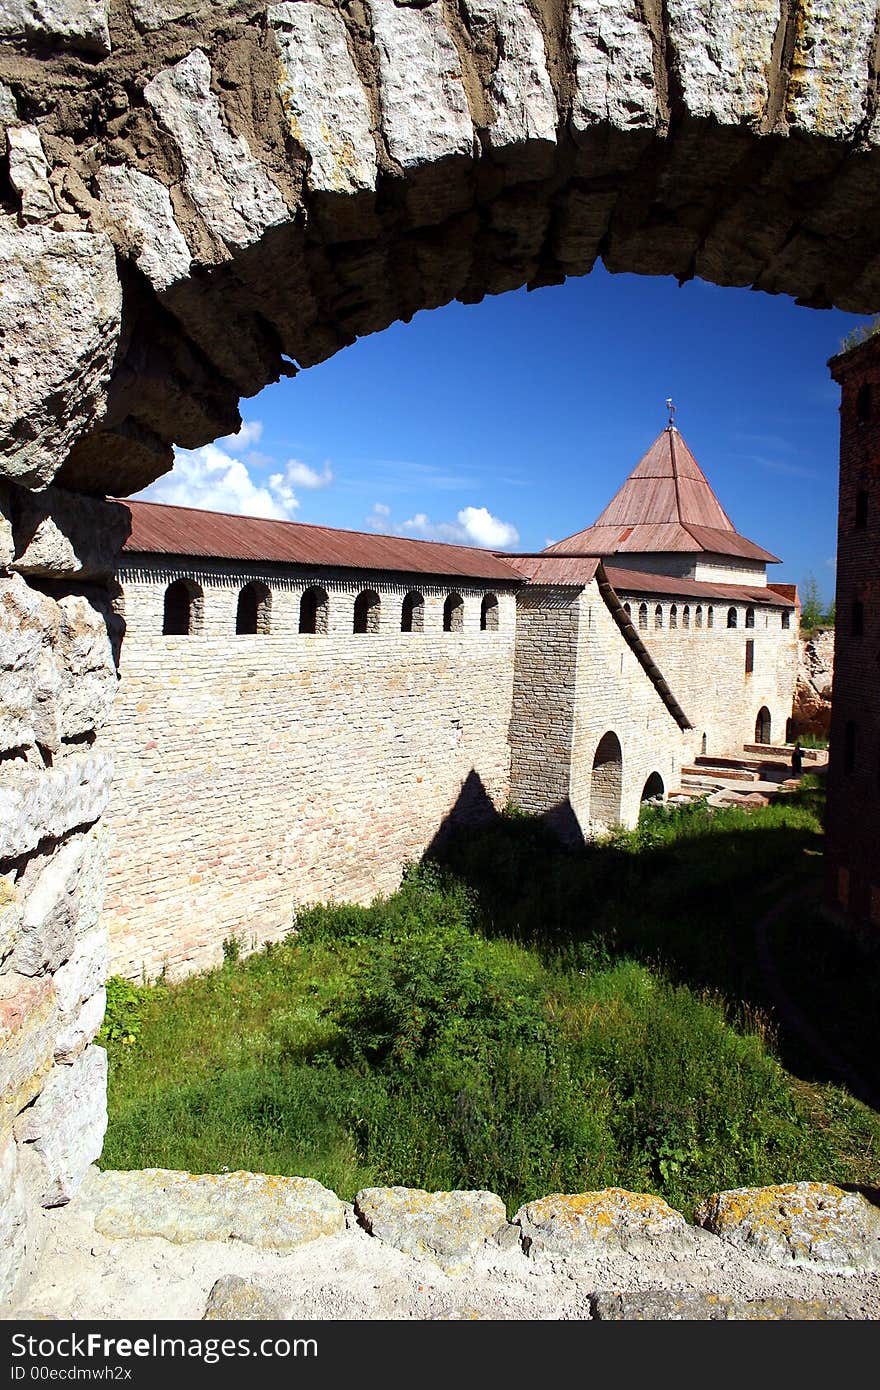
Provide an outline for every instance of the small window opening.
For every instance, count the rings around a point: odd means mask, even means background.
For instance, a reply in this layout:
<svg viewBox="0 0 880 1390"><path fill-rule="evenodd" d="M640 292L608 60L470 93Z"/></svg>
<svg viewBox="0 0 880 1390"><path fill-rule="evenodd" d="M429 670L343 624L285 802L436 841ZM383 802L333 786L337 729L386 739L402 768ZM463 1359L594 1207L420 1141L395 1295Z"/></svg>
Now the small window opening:
<svg viewBox="0 0 880 1390"><path fill-rule="evenodd" d="M303 592L300 602L299 623L299 633L310 635L326 635L328 628L328 614L329 604L327 592L322 587L314 586Z"/></svg>
<svg viewBox="0 0 880 1390"><path fill-rule="evenodd" d="M714 628L714 607L709 606L707 613L707 628L711 629Z"/></svg>
<svg viewBox="0 0 880 1390"><path fill-rule="evenodd" d="M497 631L499 626L499 608L497 596L491 593L484 596L481 603L480 624L481 631Z"/></svg>
<svg viewBox="0 0 880 1390"><path fill-rule="evenodd" d="M354 634L376 634L379 630L379 626L381 606L379 595L374 591L362 591L356 598L354 606L353 630Z"/></svg>
<svg viewBox="0 0 880 1390"><path fill-rule="evenodd" d="M697 605L695 612L695 627L702 630L704 615L702 605Z"/></svg>
<svg viewBox="0 0 880 1390"><path fill-rule="evenodd" d="M737 628L738 622L738 617L737 610L734 606L728 609L727 618L727 629L733 629Z"/></svg>
<svg viewBox="0 0 880 1390"><path fill-rule="evenodd" d="M267 634L270 630L271 594L267 586L258 581L252 581L244 586L238 594L235 631L237 635Z"/></svg>
<svg viewBox="0 0 880 1390"><path fill-rule="evenodd" d="M747 607L745 615L745 627L753 629L755 626L755 611L754 607Z"/></svg>
<svg viewBox="0 0 880 1390"><path fill-rule="evenodd" d="M424 628L424 597L420 592L414 591L407 594L403 599L401 611L401 631L405 633L422 633Z"/></svg>
<svg viewBox="0 0 880 1390"><path fill-rule="evenodd" d="M789 610L783 610L781 616L781 627L786 630L790 629L791 621L791 615Z"/></svg>
<svg viewBox="0 0 880 1390"><path fill-rule="evenodd" d="M464 606L463 597L459 594L454 592L448 595L444 603L443 614L443 632L460 633L463 629Z"/></svg>
<svg viewBox="0 0 880 1390"><path fill-rule="evenodd" d="M671 604L669 612L669 625L670 629L677 629L678 621L678 616L677 605Z"/></svg>
<svg viewBox="0 0 880 1390"><path fill-rule="evenodd" d="M745 672L747 675L752 673L754 669L754 640L749 639L746 643L745 650Z"/></svg>
<svg viewBox="0 0 880 1390"><path fill-rule="evenodd" d="M163 635L191 635L200 629L203 610L203 592L199 585L188 579L178 579L170 584L165 591L163 606L163 620L162 631Z"/></svg>
<svg viewBox="0 0 880 1390"><path fill-rule="evenodd" d="M663 627L663 612L662 605L657 604L655 608L654 623L655 628L660 629Z"/></svg>
<svg viewBox="0 0 880 1390"><path fill-rule="evenodd" d="M648 626L648 608L647 604L643 602L640 605L638 613L638 625L640 630L647 630Z"/></svg>
<svg viewBox="0 0 880 1390"><path fill-rule="evenodd" d="M682 626L689 629L691 624L691 613L689 605L685 605L683 609L682 620Z"/></svg>

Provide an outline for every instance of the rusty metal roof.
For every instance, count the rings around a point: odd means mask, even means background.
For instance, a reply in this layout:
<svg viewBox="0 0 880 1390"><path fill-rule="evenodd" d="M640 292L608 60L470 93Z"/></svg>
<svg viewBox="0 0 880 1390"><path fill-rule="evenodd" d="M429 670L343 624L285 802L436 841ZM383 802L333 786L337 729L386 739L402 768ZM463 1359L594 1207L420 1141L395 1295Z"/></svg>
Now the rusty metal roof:
<svg viewBox="0 0 880 1390"><path fill-rule="evenodd" d="M738 534L684 440L673 425L661 433L592 526L548 547L547 554L609 555L618 553L695 552L721 553L777 564L777 557Z"/></svg>
<svg viewBox="0 0 880 1390"><path fill-rule="evenodd" d="M309 567L354 568L522 583L522 575L510 562L494 552L472 547L345 530L300 523L240 516L135 500L125 500L132 517L132 529L123 551L130 553L286 563Z"/></svg>
<svg viewBox="0 0 880 1390"><path fill-rule="evenodd" d="M608 565L606 571L610 582L618 593L657 595L661 594L675 597L725 601L786 608L796 607L794 599L770 587L708 583L700 581L628 570Z"/></svg>
<svg viewBox="0 0 880 1390"><path fill-rule="evenodd" d="M581 586L593 580L600 563L599 559L594 557L581 557L551 556L543 555L505 555L506 561L531 583L548 585Z"/></svg>

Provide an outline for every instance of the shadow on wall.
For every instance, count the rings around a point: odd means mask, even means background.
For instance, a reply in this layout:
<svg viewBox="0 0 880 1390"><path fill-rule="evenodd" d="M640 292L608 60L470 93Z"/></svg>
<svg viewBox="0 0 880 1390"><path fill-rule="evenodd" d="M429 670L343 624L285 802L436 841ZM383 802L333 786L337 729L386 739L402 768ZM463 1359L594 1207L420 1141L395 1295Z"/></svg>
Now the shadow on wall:
<svg viewBox="0 0 880 1390"><path fill-rule="evenodd" d="M455 834L464 829L485 829L501 822L503 818L488 793L478 772L472 768L464 781L454 804L442 821L422 856L423 861L437 857ZM536 818L564 845L583 846L584 832L570 802L567 798Z"/></svg>

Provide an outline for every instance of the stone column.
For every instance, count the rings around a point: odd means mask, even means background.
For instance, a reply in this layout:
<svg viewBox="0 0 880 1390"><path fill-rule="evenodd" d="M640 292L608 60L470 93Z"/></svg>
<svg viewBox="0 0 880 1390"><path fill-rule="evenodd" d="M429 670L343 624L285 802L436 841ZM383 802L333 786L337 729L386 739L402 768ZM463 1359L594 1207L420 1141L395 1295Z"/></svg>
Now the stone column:
<svg viewBox="0 0 880 1390"><path fill-rule="evenodd" d="M0 482L0 1302L8 1298L34 1250L38 1230L37 1209L67 1203L101 1150L106 1124L106 1052L92 1042L103 1019L108 954L106 932L99 922L103 892L105 847L100 820L109 796L112 771L109 757L101 751L98 732L110 714L118 679L118 659L124 623L116 608L115 562L130 528L129 511L120 504L79 496L53 487L34 493Z"/></svg>

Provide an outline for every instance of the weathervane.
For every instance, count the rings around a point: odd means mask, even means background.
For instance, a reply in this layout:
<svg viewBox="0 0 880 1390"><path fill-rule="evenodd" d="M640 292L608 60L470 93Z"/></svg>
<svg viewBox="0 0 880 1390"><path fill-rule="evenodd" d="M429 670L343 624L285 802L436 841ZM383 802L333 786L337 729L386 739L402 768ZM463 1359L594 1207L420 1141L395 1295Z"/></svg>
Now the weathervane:
<svg viewBox="0 0 880 1390"><path fill-rule="evenodd" d="M669 413L668 425L670 428L674 428L674 418L676 410L672 398L667 398L665 403L667 410Z"/></svg>

